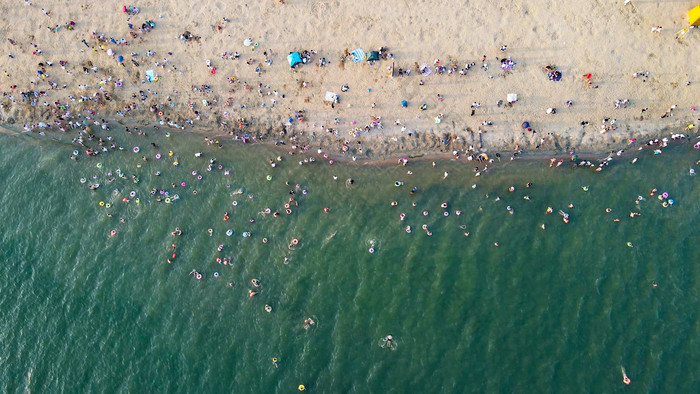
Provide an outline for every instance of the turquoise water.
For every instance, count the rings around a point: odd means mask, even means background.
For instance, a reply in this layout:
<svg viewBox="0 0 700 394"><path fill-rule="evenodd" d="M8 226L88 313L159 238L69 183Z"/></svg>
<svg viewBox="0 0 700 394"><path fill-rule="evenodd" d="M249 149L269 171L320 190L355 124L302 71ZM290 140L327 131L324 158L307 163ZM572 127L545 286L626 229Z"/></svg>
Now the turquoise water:
<svg viewBox="0 0 700 394"><path fill-rule="evenodd" d="M620 392L627 389L643 392L698 392L700 388L700 330L697 322L700 309L699 180L688 172L700 156L689 143L667 148L657 157L649 151L621 157L599 174L588 169L550 168L546 159L505 163L476 178L471 163L449 161L410 163L408 167L312 164L298 166L298 157L285 156L275 169L267 161L281 153L263 146L226 145L224 149L204 146L201 136L175 135L169 138L156 132L148 139L116 131L111 134L128 149L90 158L67 160L75 146L52 139L0 134L0 252L0 392L296 392L300 383L310 392L334 393L345 392ZM156 201L149 193L154 186L181 197L170 204ZM665 209L650 190L668 191L675 204ZM291 189L298 204L289 216L283 211ZM231 173L206 171L211 157ZM107 174L119 168L128 177L107 183ZM621 365L633 382L629 388L622 383ZM395 337L391 349L382 340L388 333ZM304 319L311 317L317 323L305 330ZM232 265L217 264L216 257L231 259ZM170 234L178 225L184 233L177 238ZM96 192L86 187L94 181L102 185ZM571 214L567 225L557 211ZM251 278L260 279L260 288L252 287ZM200 182L191 173L194 169L204 176ZM169 265L173 242L177 256ZM201 281L189 274L194 270L202 274ZM268 207L281 217L263 213Z"/></svg>

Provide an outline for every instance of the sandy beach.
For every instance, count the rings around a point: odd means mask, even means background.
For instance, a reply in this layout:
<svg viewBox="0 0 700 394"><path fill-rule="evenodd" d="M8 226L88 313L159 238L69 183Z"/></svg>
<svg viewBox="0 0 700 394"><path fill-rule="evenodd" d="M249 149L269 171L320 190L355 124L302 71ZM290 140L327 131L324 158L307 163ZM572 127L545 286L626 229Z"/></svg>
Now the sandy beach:
<svg viewBox="0 0 700 394"><path fill-rule="evenodd" d="M270 0L254 2L205 2L186 7L179 2L140 1L136 3L71 1L50 2L15 0L0 4L3 22L1 47L2 70L0 122L33 132L42 121L52 130L72 130L84 119L147 125L161 124L235 138L282 143L291 149L323 150L331 154L365 159L442 152L463 154L483 150L606 151L624 148L631 140L698 132L697 93L700 30L688 29L687 10L697 5L690 1L569 1L461 2L445 1L403 2ZM359 47L367 54L381 49L379 61L354 61L350 53ZM291 69L286 56L297 50L308 60ZM336 104L324 100L327 91L338 95ZM517 101L508 104L509 93L517 94Z"/></svg>

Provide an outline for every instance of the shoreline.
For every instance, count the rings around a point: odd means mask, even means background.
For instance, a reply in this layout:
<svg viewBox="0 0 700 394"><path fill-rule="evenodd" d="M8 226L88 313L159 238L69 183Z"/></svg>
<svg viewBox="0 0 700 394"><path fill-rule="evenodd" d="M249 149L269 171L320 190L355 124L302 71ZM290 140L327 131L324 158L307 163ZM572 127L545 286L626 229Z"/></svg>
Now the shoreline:
<svg viewBox="0 0 700 394"><path fill-rule="evenodd" d="M391 151L385 156L370 158L364 157L353 160L352 155L345 152L333 152L321 151L318 145L304 149L267 140L252 139L246 142L227 133L213 133L202 126L180 129L154 124L146 119L130 119L129 121L107 122L111 125L117 124L122 129L144 127L146 131L153 127L164 133L180 133L204 137L203 144L207 144L207 139L215 143L226 141L220 146L225 149L227 144L235 144L242 148L248 145L260 145L286 155L279 156L292 161L297 157L300 163L309 164L309 160L327 164L366 166L391 166L400 165L403 158L411 162L442 161L460 161L466 164L486 165L486 170L491 166L500 166L512 161L539 161L559 159L570 164L585 161L593 168L597 164L603 164L615 157L627 157L645 149L662 148L672 144L677 145L687 142L694 144L693 140L700 139L697 133L691 134L680 133L684 129L678 128L679 133L662 134L659 130L656 135L650 133L644 136L645 140L618 142L615 149L565 150L554 150L544 148L540 150L521 150L516 153L505 149L476 149L470 153L462 148L457 156L450 152L426 149L419 152ZM65 138L73 130L64 132L51 129L26 131L17 130L13 125L0 124L0 133L21 136L28 134L40 138L46 138L59 137L51 141L77 146ZM108 131L91 125L90 130L97 136L103 134L107 135ZM485 154L490 157L482 161L477 160L476 155ZM575 161L573 157L586 157Z"/></svg>

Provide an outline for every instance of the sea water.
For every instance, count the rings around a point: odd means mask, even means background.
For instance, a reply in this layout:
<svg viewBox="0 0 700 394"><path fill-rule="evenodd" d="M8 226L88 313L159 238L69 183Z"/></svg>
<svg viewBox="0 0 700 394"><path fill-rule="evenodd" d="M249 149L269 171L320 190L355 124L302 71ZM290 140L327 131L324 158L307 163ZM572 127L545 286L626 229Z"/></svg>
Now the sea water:
<svg viewBox="0 0 700 394"><path fill-rule="evenodd" d="M68 160L76 146L66 138L0 134L0 391L5 392L180 392L291 393L302 383L308 391L325 393L486 392L622 392L622 366L638 391L699 392L700 338L697 321L700 308L699 179L689 173L700 156L688 142L666 148L659 156L648 150L620 155L602 172L565 165L550 169L547 158L497 162L478 178L466 161L409 162L407 167L396 165L330 164L325 160L299 165L300 158L269 147L225 142L223 148L204 144L202 136L152 131L148 139L116 130L110 132L124 149L88 158L81 149L77 161ZM284 211L291 197L291 215ZM179 226L182 236L171 235Z"/></svg>

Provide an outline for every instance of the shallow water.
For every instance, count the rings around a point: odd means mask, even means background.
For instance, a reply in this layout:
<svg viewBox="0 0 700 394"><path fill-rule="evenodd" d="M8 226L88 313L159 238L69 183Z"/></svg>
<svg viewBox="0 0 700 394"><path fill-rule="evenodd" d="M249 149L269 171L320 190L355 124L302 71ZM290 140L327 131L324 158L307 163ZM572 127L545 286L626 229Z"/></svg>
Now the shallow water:
<svg viewBox="0 0 700 394"><path fill-rule="evenodd" d="M280 153L264 146L203 147L201 136L152 134L160 149L151 148L145 138L114 131L113 135L128 149L74 162L67 159L75 145L20 135L0 135L0 248L4 260L0 267L0 387L3 392L114 391L145 392L295 392L301 383L311 392L613 392L625 389L619 367L624 366L637 391L698 392L700 371L698 319L700 282L699 212L700 186L689 170L700 157L688 142L668 149L656 157L649 150L619 160L599 174L587 169L549 168L546 160L508 162L476 178L469 163L451 161L411 163L408 167L312 164L298 166L298 158L286 156L276 169L266 162ZM156 201L149 193L154 186L181 197L170 204ZM669 192L676 204L665 209L649 192L653 188ZM287 216L283 206L294 188L298 206ZM107 173L119 167L128 178L107 183ZM257 297L248 298L252 277L262 281ZM211 156L230 173L206 170ZM395 337L393 348L385 348L382 338L389 333ZM101 186L96 192L87 188L94 174ZM282 212L278 218L262 213L266 207ZM231 258L231 266L216 263L217 256ZM558 210L570 213L570 224L564 224ZM306 330L303 321L309 316L318 323ZM121 201L133 190L140 201ZM174 241L178 257L168 265ZM179 225L184 234L176 238L170 234ZM199 281L189 274L194 269L204 276ZM200 182L191 173L194 169L204 176ZM427 223L431 237L420 227ZM630 219L631 210L643 215Z"/></svg>

